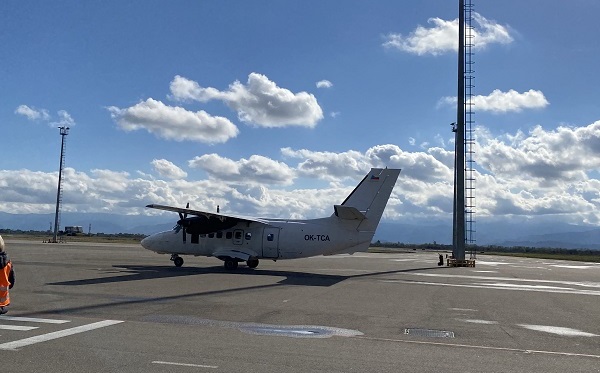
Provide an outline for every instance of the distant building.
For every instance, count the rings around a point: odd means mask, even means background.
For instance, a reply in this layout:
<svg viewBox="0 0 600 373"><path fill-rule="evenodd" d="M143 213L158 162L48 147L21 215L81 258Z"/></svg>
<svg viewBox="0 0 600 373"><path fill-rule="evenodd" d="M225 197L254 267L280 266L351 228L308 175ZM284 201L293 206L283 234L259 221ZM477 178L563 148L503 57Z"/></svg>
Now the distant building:
<svg viewBox="0 0 600 373"><path fill-rule="evenodd" d="M78 234L82 234L83 233L83 229L82 226L65 226L64 233L65 235L70 236L74 236Z"/></svg>

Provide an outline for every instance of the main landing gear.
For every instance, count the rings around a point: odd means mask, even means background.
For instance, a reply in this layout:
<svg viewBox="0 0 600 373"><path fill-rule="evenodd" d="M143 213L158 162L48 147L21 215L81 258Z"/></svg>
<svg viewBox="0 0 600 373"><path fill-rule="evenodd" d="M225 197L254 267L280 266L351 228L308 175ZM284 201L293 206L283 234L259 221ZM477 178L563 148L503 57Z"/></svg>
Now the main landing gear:
<svg viewBox="0 0 600 373"><path fill-rule="evenodd" d="M180 267L182 266L184 262L183 258L179 257L178 254L172 254L170 260L173 261L176 267Z"/></svg>

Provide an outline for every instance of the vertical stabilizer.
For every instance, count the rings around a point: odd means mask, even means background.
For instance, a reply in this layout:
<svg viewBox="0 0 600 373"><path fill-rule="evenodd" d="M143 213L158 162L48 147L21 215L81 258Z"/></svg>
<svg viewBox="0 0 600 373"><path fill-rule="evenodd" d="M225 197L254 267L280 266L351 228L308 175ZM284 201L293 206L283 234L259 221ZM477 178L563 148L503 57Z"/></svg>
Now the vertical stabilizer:
<svg viewBox="0 0 600 373"><path fill-rule="evenodd" d="M354 208L364 215L365 219L361 221L357 229L360 231L365 231L374 232L379 222L401 170L399 169L387 169L373 168L346 199L341 206L348 208Z"/></svg>

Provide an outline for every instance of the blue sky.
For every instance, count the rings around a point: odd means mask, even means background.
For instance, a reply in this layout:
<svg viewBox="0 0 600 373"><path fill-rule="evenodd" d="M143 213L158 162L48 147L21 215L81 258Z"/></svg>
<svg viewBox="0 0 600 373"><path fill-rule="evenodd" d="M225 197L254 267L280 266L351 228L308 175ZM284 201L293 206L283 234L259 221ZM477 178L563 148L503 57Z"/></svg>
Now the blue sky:
<svg viewBox="0 0 600 373"><path fill-rule="evenodd" d="M0 6L0 122L4 133L0 165L0 211L15 213L46 213L54 211L60 147L59 125L72 127L67 139L64 211L147 214L146 203L159 203L213 210L218 203L224 211L246 215L308 217L328 215L371 167L398 167L403 169L384 219L451 219L453 135L448 124L455 121L458 1L228 1L118 1L84 2L4 1ZM477 218L548 217L575 224L599 224L600 113L598 95L600 76L597 72L600 3L594 0L554 1L531 0L530 1L475 1L475 119L477 127Z"/></svg>

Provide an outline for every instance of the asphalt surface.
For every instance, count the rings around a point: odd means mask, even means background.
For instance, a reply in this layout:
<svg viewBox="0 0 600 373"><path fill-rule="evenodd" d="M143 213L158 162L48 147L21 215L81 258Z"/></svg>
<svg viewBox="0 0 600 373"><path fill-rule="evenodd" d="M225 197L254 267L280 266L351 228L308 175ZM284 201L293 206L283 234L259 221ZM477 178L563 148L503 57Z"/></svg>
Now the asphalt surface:
<svg viewBox="0 0 600 373"><path fill-rule="evenodd" d="M184 266L176 269L166 256L148 252L138 245L50 244L6 240L7 250L15 266L17 284L11 291L12 308L6 316L0 316L0 357L3 372L480 372L600 372L600 264L501 257L480 255L475 268L437 267L437 253L413 252L386 254L360 254L275 262L263 260L255 271L242 266L235 272L225 272L219 259L186 257Z"/></svg>

